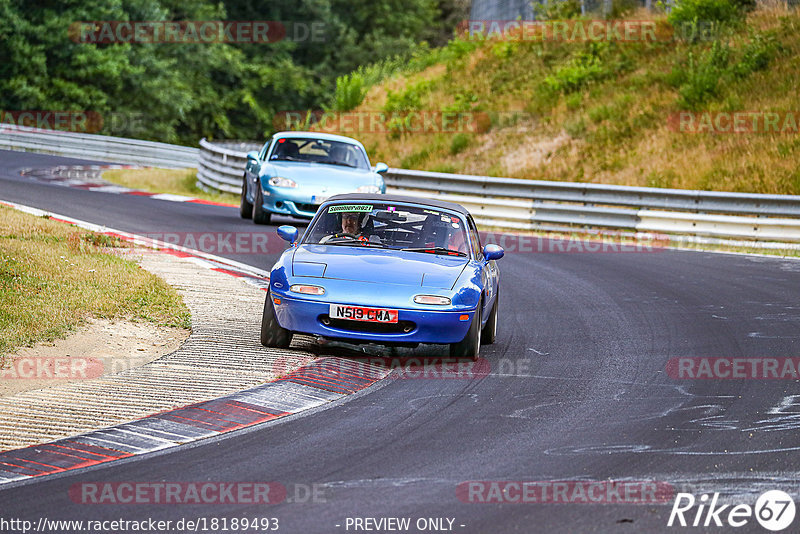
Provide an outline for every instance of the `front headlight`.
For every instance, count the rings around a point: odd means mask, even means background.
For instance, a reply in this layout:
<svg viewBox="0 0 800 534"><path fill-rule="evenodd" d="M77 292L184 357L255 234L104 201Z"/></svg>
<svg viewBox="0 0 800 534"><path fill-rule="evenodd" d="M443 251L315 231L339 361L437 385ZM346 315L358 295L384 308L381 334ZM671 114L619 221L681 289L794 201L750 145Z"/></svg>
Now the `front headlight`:
<svg viewBox="0 0 800 534"><path fill-rule="evenodd" d="M434 295L418 295L414 297L414 302L418 304L433 305L451 305L451 299L447 297L438 296Z"/></svg>
<svg viewBox="0 0 800 534"><path fill-rule="evenodd" d="M278 176L273 176L275 177L270 178L269 183L273 186L278 187L297 188L297 183L290 179Z"/></svg>
<svg viewBox="0 0 800 534"><path fill-rule="evenodd" d="M376 185L364 185L366 186L361 186L357 188L355 192L358 193L377 194L381 193L380 187Z"/></svg>
<svg viewBox="0 0 800 534"><path fill-rule="evenodd" d="M309 285L295 284L290 287L290 291L297 293L313 295L325 295L325 289L319 286Z"/></svg>

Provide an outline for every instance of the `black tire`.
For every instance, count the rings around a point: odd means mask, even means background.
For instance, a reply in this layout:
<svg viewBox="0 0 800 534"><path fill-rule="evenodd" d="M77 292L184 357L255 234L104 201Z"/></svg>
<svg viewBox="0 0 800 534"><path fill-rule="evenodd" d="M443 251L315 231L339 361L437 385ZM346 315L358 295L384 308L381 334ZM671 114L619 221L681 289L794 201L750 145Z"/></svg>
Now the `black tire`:
<svg viewBox="0 0 800 534"><path fill-rule="evenodd" d="M481 309L479 305L476 311L469 329L463 340L459 342L450 345L450 357L457 359L468 359L475 361L478 359L481 341Z"/></svg>
<svg viewBox="0 0 800 534"><path fill-rule="evenodd" d="M487 345L495 343L496 338L496 333L499 302L499 290L496 295L492 310L488 319L482 331L481 340L481 344Z"/></svg>
<svg viewBox="0 0 800 534"><path fill-rule="evenodd" d="M263 199L261 187L259 182L256 182L256 187L255 200L253 204L252 215L253 222L256 224L263 224L261 225L269 224L271 219L271 213L263 209Z"/></svg>
<svg viewBox="0 0 800 534"><path fill-rule="evenodd" d="M292 332L281 327L276 318L271 294L268 293L265 303L262 318L260 339L262 346L273 348L288 348L292 339Z"/></svg>
<svg viewBox="0 0 800 534"><path fill-rule="evenodd" d="M251 219L253 212L253 204L248 201L246 197L247 185L247 178L246 174L243 178L243 182L241 195L240 206L240 215L242 219Z"/></svg>

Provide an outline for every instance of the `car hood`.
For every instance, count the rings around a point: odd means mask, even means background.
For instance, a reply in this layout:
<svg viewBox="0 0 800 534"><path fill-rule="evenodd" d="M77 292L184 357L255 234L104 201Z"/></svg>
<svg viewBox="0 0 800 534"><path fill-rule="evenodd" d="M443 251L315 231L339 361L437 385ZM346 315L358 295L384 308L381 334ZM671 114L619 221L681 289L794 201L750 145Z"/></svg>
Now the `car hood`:
<svg viewBox="0 0 800 534"><path fill-rule="evenodd" d="M393 284L444 289L451 289L468 263L467 258L374 248L334 245L300 245L294 253L292 265L293 275L356 281L380 284Z"/></svg>
<svg viewBox="0 0 800 534"><path fill-rule="evenodd" d="M332 186L337 190L351 190L363 185L380 184L381 176L369 170L332 165L315 163L289 162L269 162L263 165L261 174L267 176L281 176L295 181L300 186Z"/></svg>

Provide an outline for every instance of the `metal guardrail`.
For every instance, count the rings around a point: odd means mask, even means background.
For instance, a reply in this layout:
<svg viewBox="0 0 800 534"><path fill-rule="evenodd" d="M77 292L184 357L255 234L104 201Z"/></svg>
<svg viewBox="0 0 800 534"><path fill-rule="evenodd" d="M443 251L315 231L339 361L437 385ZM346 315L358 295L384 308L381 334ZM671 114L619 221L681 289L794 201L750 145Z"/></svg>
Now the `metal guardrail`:
<svg viewBox="0 0 800 534"><path fill-rule="evenodd" d="M211 143L204 138L199 141L200 148L196 165L198 169L197 178L198 186L204 189L227 192L239 195L241 192L247 151L260 149L263 145L251 142L221 142Z"/></svg>
<svg viewBox="0 0 800 534"><path fill-rule="evenodd" d="M0 149L39 152L56 155L136 165L169 168L196 167L199 150L195 148L156 142L99 135L78 133L54 130L47 130L7 124L0 124Z"/></svg>
<svg viewBox="0 0 800 534"><path fill-rule="evenodd" d="M588 227L611 228L617 230L702 236L707 238L786 242L800 242L800 196L735 193L531 180L440 173L392 168L385 175L388 191L456 202L468 208L479 224L504 229L573 231ZM198 166L198 182L205 187L238 194L241 190L246 151L261 148L256 143L214 144L202 139Z"/></svg>
<svg viewBox="0 0 800 534"><path fill-rule="evenodd" d="M751 239L761 241L800 242L800 196L718 192L531 180L450 174L398 169L390 169L386 176L387 185L396 191L411 192L425 196L458 202L468 208L479 223L500 228L562 230L578 227L600 227L641 232L671 233L719 238Z"/></svg>
<svg viewBox="0 0 800 534"><path fill-rule="evenodd" d="M389 191L411 194L457 202L468 208L479 224L504 229L574 230L590 227L699 236L713 238L800 243L800 196L718 192L559 182L451 174L390 168L385 177ZM2 124L0 128L0 149L23 150L127 164L172 168L196 167L198 183L202 188L240 194L247 151L260 148L262 144L250 142L211 143L205 139L200 140L200 149L162 143L98 135L49 130Z"/></svg>

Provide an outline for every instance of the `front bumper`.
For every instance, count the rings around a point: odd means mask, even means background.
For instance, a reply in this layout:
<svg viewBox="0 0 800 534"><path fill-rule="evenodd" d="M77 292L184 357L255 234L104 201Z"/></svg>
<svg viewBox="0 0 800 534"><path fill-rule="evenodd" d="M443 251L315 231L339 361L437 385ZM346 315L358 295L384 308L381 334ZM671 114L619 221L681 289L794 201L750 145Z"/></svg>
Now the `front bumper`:
<svg viewBox="0 0 800 534"><path fill-rule="evenodd" d="M313 218L319 206L326 197L299 194L297 195L291 195L286 193L286 188L281 188L282 190L267 188L262 190L263 204L263 210L277 214L288 215L300 218Z"/></svg>
<svg viewBox="0 0 800 534"><path fill-rule="evenodd" d="M294 296L287 297L285 293L270 293L270 298L277 297L280 301L279 305L273 302L279 324L284 328L294 332L341 339L348 339L379 343L423 343L444 344L455 343L463 340L475 315L475 310L468 311L447 309L439 310L393 308L398 310L398 327L393 327L358 321L330 321L330 325L323 322L328 316L331 304L345 304L361 306L365 304L355 304L298 298ZM404 331L404 327L411 327L410 331ZM469 319L460 320L465 314Z"/></svg>

